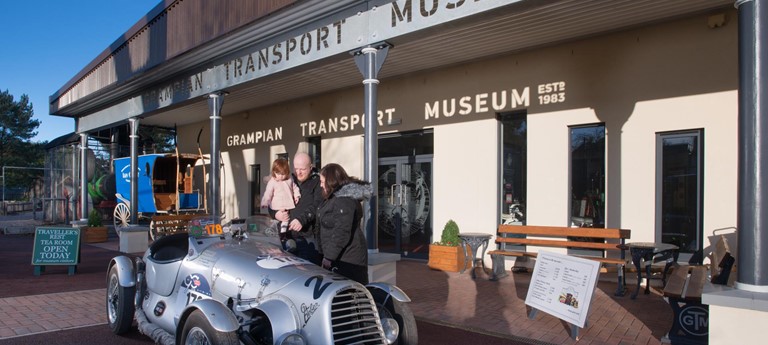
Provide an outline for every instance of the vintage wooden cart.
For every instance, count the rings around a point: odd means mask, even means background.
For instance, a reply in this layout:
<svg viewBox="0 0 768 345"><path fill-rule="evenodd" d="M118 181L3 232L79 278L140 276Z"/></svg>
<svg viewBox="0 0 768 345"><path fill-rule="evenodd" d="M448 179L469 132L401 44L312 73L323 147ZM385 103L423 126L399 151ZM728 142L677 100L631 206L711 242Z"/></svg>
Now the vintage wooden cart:
<svg viewBox="0 0 768 345"><path fill-rule="evenodd" d="M206 213L205 190L195 189L193 183L194 168L198 161L205 158L195 154L178 154L168 153L142 155L138 157L138 207L133 207L130 198L131 169L130 164L130 157L120 158L113 160L115 174L117 204L114 210L114 224L116 232L120 234L121 228L129 227L131 212L137 212L140 221L150 220L150 236L154 239L179 231L185 231L185 222L190 216Z"/></svg>

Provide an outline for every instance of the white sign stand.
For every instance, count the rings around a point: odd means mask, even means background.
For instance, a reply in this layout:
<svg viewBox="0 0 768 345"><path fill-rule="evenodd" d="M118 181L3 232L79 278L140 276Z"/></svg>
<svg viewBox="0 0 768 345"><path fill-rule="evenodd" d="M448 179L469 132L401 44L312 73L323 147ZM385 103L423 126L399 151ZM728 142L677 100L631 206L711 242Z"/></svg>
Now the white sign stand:
<svg viewBox="0 0 768 345"><path fill-rule="evenodd" d="M528 319L534 319L538 310L545 312L571 324L571 337L576 341L578 337L578 328L585 328L593 294L599 277L600 262L546 251L539 251L526 298L525 304L532 307Z"/></svg>

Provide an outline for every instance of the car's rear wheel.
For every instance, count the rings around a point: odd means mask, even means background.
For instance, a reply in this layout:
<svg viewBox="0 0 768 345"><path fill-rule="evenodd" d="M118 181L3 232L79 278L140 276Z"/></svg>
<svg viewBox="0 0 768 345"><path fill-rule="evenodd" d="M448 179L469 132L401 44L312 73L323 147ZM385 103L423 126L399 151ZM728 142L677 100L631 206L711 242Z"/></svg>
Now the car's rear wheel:
<svg viewBox="0 0 768 345"><path fill-rule="evenodd" d="M385 334L388 333L387 320L395 320L397 325L397 337L392 344L401 345L413 345L418 344L418 333L415 318L407 303L401 302L390 296L384 290L374 289L370 290L376 304L382 324L385 329Z"/></svg>
<svg viewBox="0 0 768 345"><path fill-rule="evenodd" d="M135 287L122 287L119 282L118 269L117 265L113 265L109 271L107 281L106 308L109 326L113 333L118 334L122 334L126 332L132 327L134 310L134 303Z"/></svg>
<svg viewBox="0 0 768 345"><path fill-rule="evenodd" d="M209 345L213 344L218 345L240 345L236 332L221 332L214 329L208 322L203 313L199 310L194 310L189 316L183 328L182 334L181 343L185 345Z"/></svg>

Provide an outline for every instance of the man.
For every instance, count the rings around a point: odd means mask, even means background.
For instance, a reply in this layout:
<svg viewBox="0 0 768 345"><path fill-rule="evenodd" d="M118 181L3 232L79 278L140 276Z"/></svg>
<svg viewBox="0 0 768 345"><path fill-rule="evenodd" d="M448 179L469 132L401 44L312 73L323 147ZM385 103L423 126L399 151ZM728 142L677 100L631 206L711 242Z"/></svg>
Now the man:
<svg viewBox="0 0 768 345"><path fill-rule="evenodd" d="M289 222L288 229L293 231L293 237L296 242L296 254L301 257L319 265L322 258L318 250L319 246L316 239L316 229L315 222L317 209L323 200L322 190L319 184L319 178L317 174L313 172L313 167L310 156L306 153L301 152L296 154L293 160L294 181L298 184L301 196L295 208L291 210L287 211L282 210L277 212L271 209L269 211L274 218L280 221Z"/></svg>

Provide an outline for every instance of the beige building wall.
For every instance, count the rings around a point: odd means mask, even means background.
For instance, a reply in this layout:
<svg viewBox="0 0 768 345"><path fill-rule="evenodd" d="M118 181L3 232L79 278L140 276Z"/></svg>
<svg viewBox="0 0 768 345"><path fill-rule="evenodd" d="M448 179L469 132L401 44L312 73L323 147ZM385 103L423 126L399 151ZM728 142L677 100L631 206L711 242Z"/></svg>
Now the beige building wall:
<svg viewBox="0 0 768 345"><path fill-rule="evenodd" d="M528 149L527 156L528 170L527 201L526 216L527 224L534 225L559 226L570 226L569 214L570 196L570 175L569 158L570 154L569 131L569 126L594 123L599 121L590 109L578 109L537 114L528 116Z"/></svg>
<svg viewBox="0 0 768 345"><path fill-rule="evenodd" d="M342 166L349 175L363 179L364 177L364 141L363 136L357 135L353 136L322 140L321 145L321 150L322 166L331 163L336 163Z"/></svg>
<svg viewBox="0 0 768 345"><path fill-rule="evenodd" d="M461 232L480 232L495 235L497 226L498 200L498 160L497 156L498 136L498 125L496 120L484 120L439 126L434 128L433 183L433 241L439 241L446 221L453 219L457 224ZM490 266L490 259L486 257L486 264ZM468 138L466 133L473 133Z"/></svg>
<svg viewBox="0 0 768 345"><path fill-rule="evenodd" d="M656 133L694 129L704 129L703 143L704 153L703 171L704 183L703 228L705 237L710 235L715 229L736 227L737 179L737 91L732 91L647 101L638 103L632 116L624 127L622 142L622 178L620 186L621 190L621 226L633 230L632 241L652 241L661 240L656 233L647 229L654 229L657 220L655 212L656 196ZM704 247L711 245L706 237Z"/></svg>
<svg viewBox="0 0 768 345"><path fill-rule="evenodd" d="M768 323L768 312L745 308L735 308L709 305L709 344L716 345L745 344L758 344L764 342L765 334L763 327Z"/></svg>
<svg viewBox="0 0 768 345"><path fill-rule="evenodd" d="M526 111L528 121L527 224L570 226L569 126L604 123L606 127L606 226L632 229L632 241L656 241L656 135L663 132L704 129L704 205L703 214L705 237L716 229L736 226L737 119L737 31L735 19L720 28L709 28L706 14L688 18L557 45L394 78L382 78L379 90L379 109L392 109L392 116L399 124L379 127L382 132L434 129L433 223L434 240L438 240L446 220L454 219L463 231L494 233L497 225L499 125L495 118L496 113ZM291 151L310 134L309 126L331 118L353 119L359 112L363 100L361 86L249 111L241 116L224 117L222 133L282 128L282 139L272 142L222 148L228 152L224 199L229 213L243 215L248 212L247 194L248 164L261 164L263 176L268 174L268 157L274 153L268 147L283 145ZM353 175L363 177L362 126L358 125L348 131L322 134L322 163L339 162ZM427 110L438 102L458 102L467 96L473 108L465 114L426 116ZM181 127L180 143L195 151L194 140L202 124ZM564 96L556 102L544 102L542 87L557 84ZM493 96L504 93L507 101L501 110L491 107ZM511 102L511 92L526 93L528 102ZM728 18L735 18L735 11L729 11Z"/></svg>

